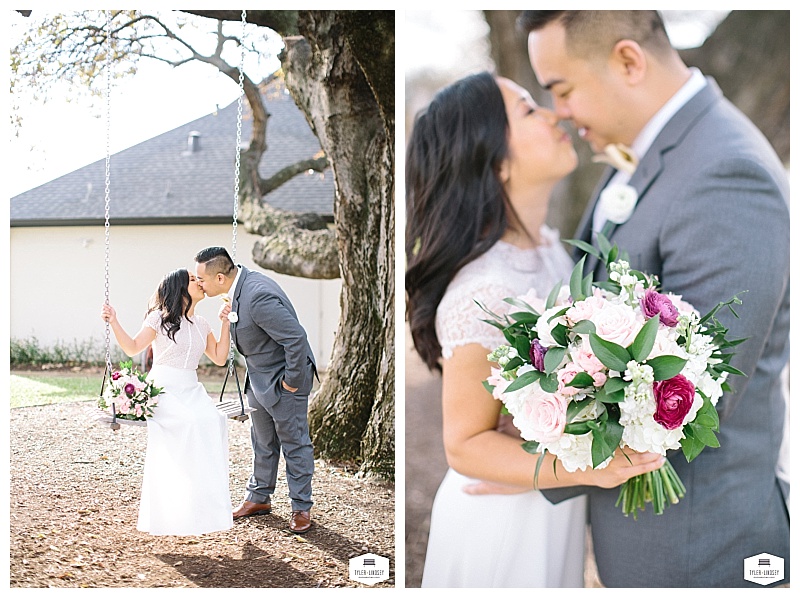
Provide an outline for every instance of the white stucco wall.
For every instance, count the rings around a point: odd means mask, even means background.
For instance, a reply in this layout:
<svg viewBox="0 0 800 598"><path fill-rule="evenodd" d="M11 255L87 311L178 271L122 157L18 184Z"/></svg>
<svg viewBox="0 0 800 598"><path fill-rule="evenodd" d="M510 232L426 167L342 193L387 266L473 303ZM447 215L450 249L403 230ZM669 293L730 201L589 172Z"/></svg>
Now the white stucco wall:
<svg viewBox="0 0 800 598"><path fill-rule="evenodd" d="M10 336L19 339L35 337L42 346L51 346L58 341L70 342L92 337L104 344L105 326L98 315L105 298L105 230L101 225L92 227L16 227L10 229ZM110 230L110 300L126 330L133 335L139 330L150 297L155 291L163 275L176 268L194 269L194 255L205 246L220 245L231 251L231 225L114 226ZM281 285L291 299L306 330L320 369L327 368L340 312L341 280L321 281L290 277L263 271ZM251 249L257 237L247 233L239 226L236 261L252 269L264 271L251 261ZM197 312L207 318L218 335L219 329L218 309L221 304L220 298L206 298L197 306Z"/></svg>

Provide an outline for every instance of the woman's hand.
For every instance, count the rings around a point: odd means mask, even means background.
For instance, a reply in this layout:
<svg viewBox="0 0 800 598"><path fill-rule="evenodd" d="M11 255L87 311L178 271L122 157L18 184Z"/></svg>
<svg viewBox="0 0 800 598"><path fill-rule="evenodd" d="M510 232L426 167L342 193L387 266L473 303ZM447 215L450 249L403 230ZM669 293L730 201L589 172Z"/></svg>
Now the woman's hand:
<svg viewBox="0 0 800 598"><path fill-rule="evenodd" d="M231 311L231 304L226 302L220 308L218 315L220 319L223 323L229 322L228 317Z"/></svg>
<svg viewBox="0 0 800 598"><path fill-rule="evenodd" d="M640 453L627 449L618 449L607 466L602 469L587 471L587 483L607 489L617 487L632 477L656 470L664 464L666 458L656 453Z"/></svg>
<svg viewBox="0 0 800 598"><path fill-rule="evenodd" d="M108 304L104 304L101 310L101 319L106 322L110 324L114 324L117 320L116 313L113 307Z"/></svg>

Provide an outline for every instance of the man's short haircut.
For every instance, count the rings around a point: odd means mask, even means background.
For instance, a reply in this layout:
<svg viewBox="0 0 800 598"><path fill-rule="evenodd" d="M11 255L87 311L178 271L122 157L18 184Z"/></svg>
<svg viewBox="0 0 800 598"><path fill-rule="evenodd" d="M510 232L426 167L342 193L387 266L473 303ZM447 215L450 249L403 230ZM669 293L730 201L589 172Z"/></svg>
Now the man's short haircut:
<svg viewBox="0 0 800 598"><path fill-rule="evenodd" d="M517 21L518 28L526 34L539 30L554 22L561 24L565 28L568 51L574 55L583 58L607 55L618 41L625 39L634 41L657 56L663 56L673 51L662 19L657 10L626 11L620 10L596 11L574 10L562 10L560 11L522 11Z"/></svg>
<svg viewBox="0 0 800 598"><path fill-rule="evenodd" d="M210 247L199 251L195 257L195 261L200 264L204 264L206 268L210 273L215 274L219 273L228 276L233 272L235 266L227 250L223 247Z"/></svg>

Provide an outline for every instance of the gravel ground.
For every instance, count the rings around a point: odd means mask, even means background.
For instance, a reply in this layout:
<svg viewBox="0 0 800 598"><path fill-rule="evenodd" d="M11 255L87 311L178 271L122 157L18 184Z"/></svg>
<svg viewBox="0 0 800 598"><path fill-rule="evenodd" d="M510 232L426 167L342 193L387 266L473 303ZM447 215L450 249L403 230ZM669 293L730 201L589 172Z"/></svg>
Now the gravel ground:
<svg viewBox="0 0 800 598"><path fill-rule="evenodd" d="M394 533L395 529L394 487L390 483L356 478L347 468L317 461L314 482L314 528L300 537L287 531L291 509L283 471L279 475L272 514L237 521L231 530L196 537L152 536L135 530L146 443L146 427L124 426L116 433L96 420L98 410L89 402L14 409L10 413L10 587L203 587L226 588L289 587L368 587L349 578L349 559L370 552L390 559L390 578L374 587L393 587L395 583ZM240 501L251 470L252 454L249 436L250 422L229 421L231 502L235 507Z"/></svg>

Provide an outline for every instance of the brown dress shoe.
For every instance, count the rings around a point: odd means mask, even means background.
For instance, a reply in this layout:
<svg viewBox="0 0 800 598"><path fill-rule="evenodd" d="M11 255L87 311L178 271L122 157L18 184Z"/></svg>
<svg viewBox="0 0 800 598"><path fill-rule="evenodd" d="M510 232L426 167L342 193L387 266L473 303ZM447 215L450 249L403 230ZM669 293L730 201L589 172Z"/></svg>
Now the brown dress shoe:
<svg viewBox="0 0 800 598"><path fill-rule="evenodd" d="M271 503L257 503L245 500L233 513L233 520L240 518L258 515L271 514Z"/></svg>
<svg viewBox="0 0 800 598"><path fill-rule="evenodd" d="M291 532L299 534L307 532L311 527L311 520L310 511L296 510L292 512L290 523L289 525Z"/></svg>

